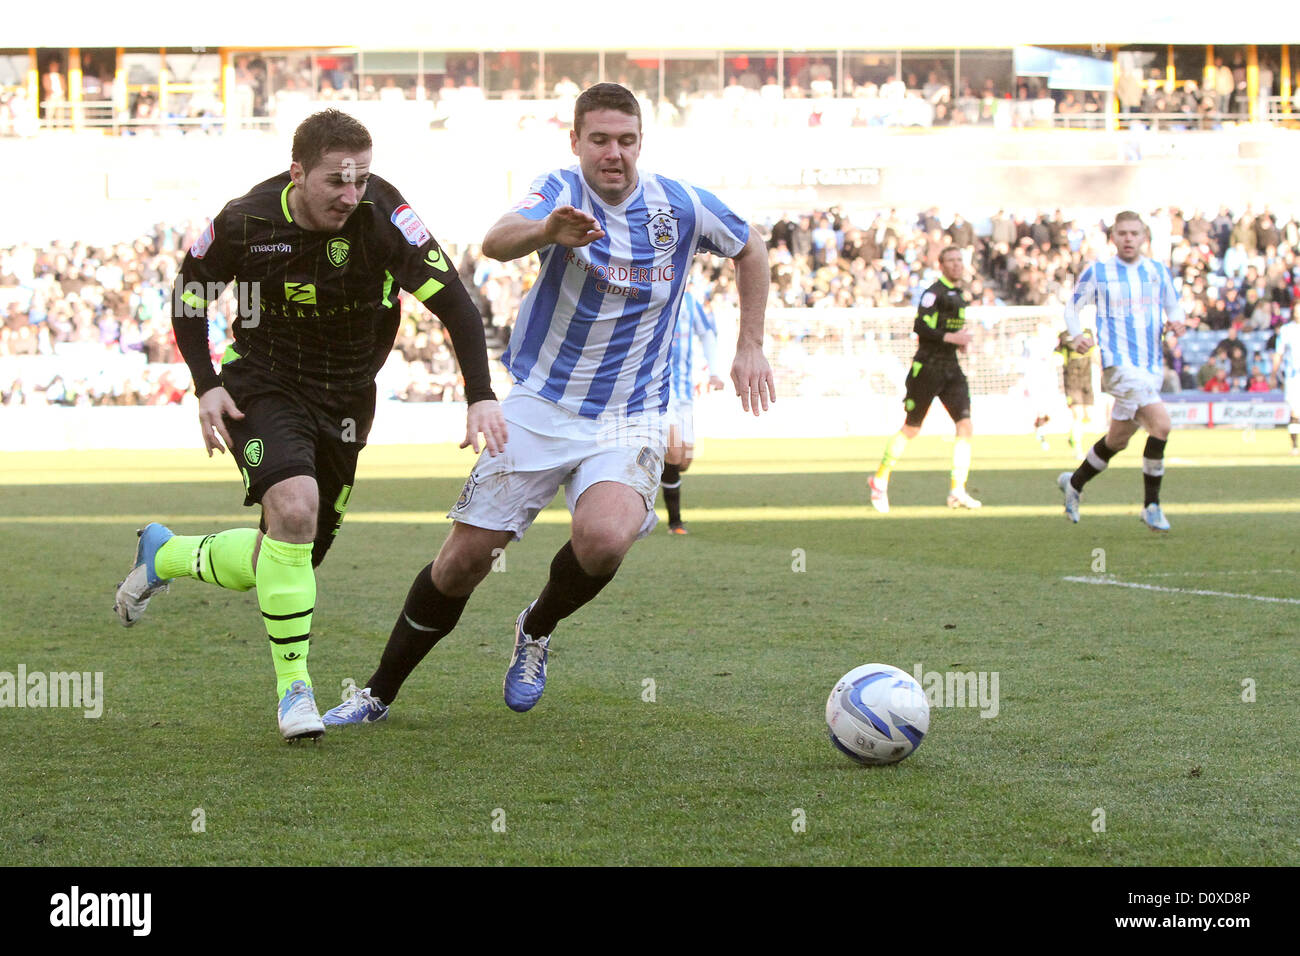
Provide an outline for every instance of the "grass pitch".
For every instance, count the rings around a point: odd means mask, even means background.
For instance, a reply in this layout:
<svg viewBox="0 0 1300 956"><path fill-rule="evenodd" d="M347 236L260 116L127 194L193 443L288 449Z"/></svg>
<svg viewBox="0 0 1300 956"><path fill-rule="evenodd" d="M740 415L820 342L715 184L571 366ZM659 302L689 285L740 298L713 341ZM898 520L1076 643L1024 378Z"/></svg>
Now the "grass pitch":
<svg viewBox="0 0 1300 956"><path fill-rule="evenodd" d="M1163 494L1173 533L1155 536L1137 521L1141 484L1136 445L1085 491L1081 525L1064 522L1054 478L1076 460L1064 448L1043 454L1031 438L978 439L971 491L986 504L980 513L949 513L943 506L950 445L937 437L915 441L891 485L894 514L879 517L866 505L865 474L879 460L883 439L704 443L683 487L689 538L656 533L637 545L606 592L557 629L546 697L526 716L506 710L500 692L516 614L541 588L551 556L567 537L567 512L553 506L480 588L456 629L412 675L386 724L329 732L320 745L285 746L276 733L272 671L254 597L181 580L129 631L111 613L113 589L128 567L136 527L154 518L185 534L254 523L228 459L209 462L199 452L0 455L0 529L5 545L0 670L103 672L104 715L87 720L79 709L0 709L0 862L7 865L434 864L873 864L1298 865L1295 727L1300 720L1300 655L1296 655L1298 468L1282 432L1176 432ZM472 458L441 447L367 449L343 532L320 572L311 668L322 710L337 701L342 680L369 677L412 577L442 542L445 520ZM939 706L918 753L892 768L854 766L827 742L823 701L840 674L870 660L925 672L998 674L998 708Z"/></svg>

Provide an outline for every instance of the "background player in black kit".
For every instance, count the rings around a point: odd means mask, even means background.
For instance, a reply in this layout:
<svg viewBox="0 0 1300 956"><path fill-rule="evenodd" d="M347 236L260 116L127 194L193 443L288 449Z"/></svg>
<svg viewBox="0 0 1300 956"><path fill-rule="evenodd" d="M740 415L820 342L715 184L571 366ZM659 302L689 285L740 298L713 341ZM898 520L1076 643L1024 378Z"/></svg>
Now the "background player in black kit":
<svg viewBox="0 0 1300 956"><path fill-rule="evenodd" d="M970 333L964 329L967 300L958 285L962 277L964 266L960 249L950 246L940 254L941 277L922 294L914 327L919 343L906 384L904 425L890 441L876 475L869 479L872 506L882 513L889 513L888 480L908 441L917 435L935 397L939 398L955 423L956 437L947 505L951 508L978 509L982 504L966 492L965 485L971 461L970 439L972 435L969 386L957 357L958 350L964 350L971 340Z"/></svg>
<svg viewBox="0 0 1300 956"><path fill-rule="evenodd" d="M1076 350L1067 330L1059 335L1057 352L1061 357L1063 365L1063 388L1072 417L1069 445L1078 452L1083 446L1084 419L1090 419L1094 401L1092 385L1092 370L1095 356L1099 352L1096 343L1091 344L1083 353Z"/></svg>
<svg viewBox="0 0 1300 956"><path fill-rule="evenodd" d="M151 597L176 577L192 577L240 592L256 588L277 674L278 722L286 740L323 734L306 665L316 589L314 572L338 532L351 492L358 455L365 443L375 409L375 376L392 347L398 324L397 292L405 288L443 320L465 377L468 410L465 442L478 452L480 432L490 454L502 451L507 429L490 384L482 321L455 269L425 226L393 186L370 173L371 139L365 127L347 114L329 109L305 119L294 134L291 168L228 204L190 249L182 265L172 305L177 343L193 375L207 455L229 448L244 479L247 505L262 504L261 529L235 529L209 535L181 536L154 522L140 532L134 567L117 591L116 610L124 626L136 623ZM234 279L242 313L219 373L213 370L209 352L206 306Z"/></svg>

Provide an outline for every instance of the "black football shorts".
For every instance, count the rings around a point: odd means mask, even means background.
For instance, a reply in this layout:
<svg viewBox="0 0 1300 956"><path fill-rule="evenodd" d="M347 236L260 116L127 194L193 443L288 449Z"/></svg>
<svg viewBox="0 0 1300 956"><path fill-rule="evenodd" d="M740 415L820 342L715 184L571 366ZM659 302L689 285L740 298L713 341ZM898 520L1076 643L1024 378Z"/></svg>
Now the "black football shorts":
<svg viewBox="0 0 1300 956"><path fill-rule="evenodd" d="M315 477L320 497L314 564L319 563L341 524L355 477L357 461L373 422L375 403L374 384L360 390L338 391L316 389L309 385L288 384L278 377L237 360L227 363L221 370L222 383L245 418L225 420L232 442L231 449L246 489L246 507L260 503L265 492L277 483L296 476Z"/></svg>
<svg viewBox="0 0 1300 956"><path fill-rule="evenodd" d="M919 427L923 422L935 397L938 397L955 423L970 417L970 396L968 382L959 364L955 362L929 359L919 356L913 361L911 370L907 378L904 404L907 426Z"/></svg>

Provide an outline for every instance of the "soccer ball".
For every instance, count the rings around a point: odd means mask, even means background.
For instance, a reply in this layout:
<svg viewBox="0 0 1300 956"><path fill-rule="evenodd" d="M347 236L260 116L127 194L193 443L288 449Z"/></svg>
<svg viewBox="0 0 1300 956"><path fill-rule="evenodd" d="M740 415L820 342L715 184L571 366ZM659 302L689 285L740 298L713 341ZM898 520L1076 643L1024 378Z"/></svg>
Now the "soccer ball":
<svg viewBox="0 0 1300 956"><path fill-rule="evenodd" d="M903 760L917 748L928 730L930 716L929 703L923 689L909 673L890 665L874 663L856 667L837 681L826 702L826 718L830 739L836 748L854 760L867 765L887 765Z"/></svg>

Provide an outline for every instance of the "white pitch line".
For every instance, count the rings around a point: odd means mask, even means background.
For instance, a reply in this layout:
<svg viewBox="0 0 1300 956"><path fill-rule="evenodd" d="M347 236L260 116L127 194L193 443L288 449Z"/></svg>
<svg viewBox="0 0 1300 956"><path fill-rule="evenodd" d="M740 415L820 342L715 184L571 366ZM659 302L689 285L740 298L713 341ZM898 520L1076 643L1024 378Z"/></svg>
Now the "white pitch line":
<svg viewBox="0 0 1300 956"><path fill-rule="evenodd" d="M1182 576L1197 576L1201 577L1210 576L1249 575L1282 574L1293 575L1300 574L1300 569L1252 569L1250 570L1183 571L1144 574L1143 576L1156 578Z"/></svg>
<svg viewBox="0 0 1300 956"><path fill-rule="evenodd" d="M1161 586L1132 582L1125 582L1110 578L1075 576L1066 576L1062 579L1069 582L1107 585L1152 591L1195 595L1247 599L1272 603L1295 604L1300 605L1300 599L1275 597L1200 589L1193 589Z"/></svg>

